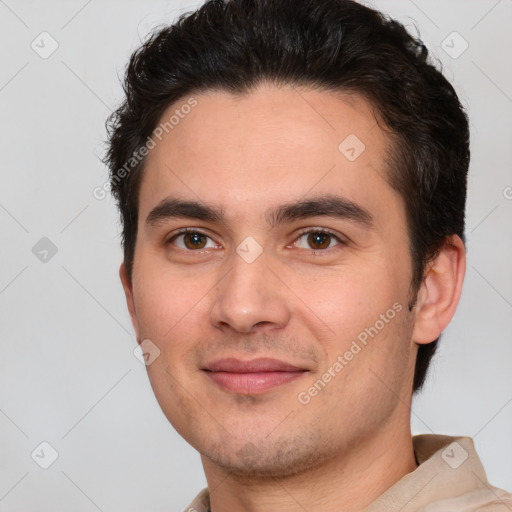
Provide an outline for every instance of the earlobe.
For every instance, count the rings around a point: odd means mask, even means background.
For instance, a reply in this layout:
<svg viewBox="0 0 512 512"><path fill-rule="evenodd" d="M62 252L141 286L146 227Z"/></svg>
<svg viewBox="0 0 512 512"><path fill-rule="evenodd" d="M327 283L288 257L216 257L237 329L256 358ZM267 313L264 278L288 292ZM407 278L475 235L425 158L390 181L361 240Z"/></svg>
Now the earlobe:
<svg viewBox="0 0 512 512"><path fill-rule="evenodd" d="M459 236L454 235L446 239L445 244L437 256L428 266L421 286L418 295L415 324L412 340L419 344L427 344L437 339L450 322L454 314L460 298L466 265L466 257L464 244Z"/></svg>
<svg viewBox="0 0 512 512"><path fill-rule="evenodd" d="M133 287L131 278L128 273L125 263L123 262L120 266L119 273L121 281L125 294L127 305L128 310L131 318L132 325L134 329L136 334L137 340L140 344L139 328L138 325L133 294Z"/></svg>

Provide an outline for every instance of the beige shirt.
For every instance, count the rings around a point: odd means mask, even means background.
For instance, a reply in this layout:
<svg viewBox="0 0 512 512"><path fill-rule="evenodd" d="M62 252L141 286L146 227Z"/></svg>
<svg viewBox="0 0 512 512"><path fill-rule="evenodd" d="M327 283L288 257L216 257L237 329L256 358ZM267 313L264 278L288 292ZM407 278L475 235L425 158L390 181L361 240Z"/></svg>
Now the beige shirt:
<svg viewBox="0 0 512 512"><path fill-rule="evenodd" d="M485 471L475 449L473 441L470 437L459 437L425 434L413 436L413 445L418 465L417 469L401 478L366 509L365 512L512 512L512 494L488 484ZM211 512L208 489L204 488L184 512Z"/></svg>

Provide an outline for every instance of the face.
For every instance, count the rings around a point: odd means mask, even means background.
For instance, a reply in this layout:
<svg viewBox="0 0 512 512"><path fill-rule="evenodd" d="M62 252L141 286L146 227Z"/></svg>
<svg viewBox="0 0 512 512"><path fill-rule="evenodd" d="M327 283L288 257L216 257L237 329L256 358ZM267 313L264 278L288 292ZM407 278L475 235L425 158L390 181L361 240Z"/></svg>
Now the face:
<svg viewBox="0 0 512 512"><path fill-rule="evenodd" d="M123 280L137 337L159 355L146 368L161 409L178 432L210 462L239 474L283 475L316 465L341 454L348 457L352 448L393 426L409 424L409 410L396 398L410 399L416 349L411 339L414 323L408 308L412 268L403 199L386 183L386 152L390 142L378 126L369 104L363 98L310 90L262 86L247 95L234 96L226 92L206 92L194 96L197 103L149 153L140 190L138 229L132 281L125 274ZM161 119L167 120L180 105L174 104Z"/></svg>

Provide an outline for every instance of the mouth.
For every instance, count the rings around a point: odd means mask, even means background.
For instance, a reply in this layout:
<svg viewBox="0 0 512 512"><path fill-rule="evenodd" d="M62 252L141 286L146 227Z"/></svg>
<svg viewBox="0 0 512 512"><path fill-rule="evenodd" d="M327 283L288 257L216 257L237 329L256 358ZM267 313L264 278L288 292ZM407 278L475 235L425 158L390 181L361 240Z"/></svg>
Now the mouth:
<svg viewBox="0 0 512 512"><path fill-rule="evenodd" d="M261 358L248 361L244 361L233 358L225 358L213 362L207 365L203 370L207 376L218 386L225 391L231 392L236 394L251 395L261 394L299 378L305 374L308 370L296 366L279 360L267 358Z"/></svg>

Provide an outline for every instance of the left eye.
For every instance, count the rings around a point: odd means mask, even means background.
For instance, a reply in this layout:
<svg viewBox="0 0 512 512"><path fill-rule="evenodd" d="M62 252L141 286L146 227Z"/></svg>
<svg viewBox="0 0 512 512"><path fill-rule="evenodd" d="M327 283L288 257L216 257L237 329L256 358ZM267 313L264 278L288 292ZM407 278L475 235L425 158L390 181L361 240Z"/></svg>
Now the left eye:
<svg viewBox="0 0 512 512"><path fill-rule="evenodd" d="M174 243L180 248L186 250L191 250L204 249L215 248L216 246L212 239L206 235L200 232L194 231L188 231L179 233L173 237L168 241ZM208 245L208 241L210 241L210 245Z"/></svg>
<svg viewBox="0 0 512 512"><path fill-rule="evenodd" d="M320 231L311 231L304 233L300 235L295 244L297 247L306 249L321 250L327 249L337 245L341 244L342 242L338 237L331 233L318 230ZM305 245L304 242L301 246L300 240L305 239ZM332 242L338 242L333 244Z"/></svg>

